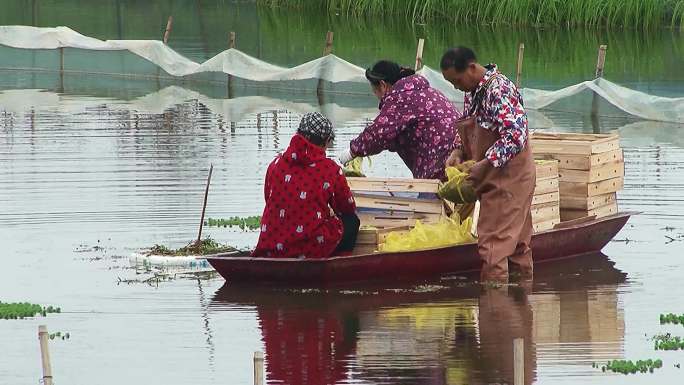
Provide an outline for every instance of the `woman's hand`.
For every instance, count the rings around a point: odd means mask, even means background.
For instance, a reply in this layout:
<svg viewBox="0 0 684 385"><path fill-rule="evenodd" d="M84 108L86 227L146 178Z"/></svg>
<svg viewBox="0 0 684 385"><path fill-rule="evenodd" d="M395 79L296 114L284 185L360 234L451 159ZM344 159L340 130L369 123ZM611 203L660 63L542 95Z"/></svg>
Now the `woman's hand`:
<svg viewBox="0 0 684 385"><path fill-rule="evenodd" d="M490 167L493 167L487 158L482 160L473 165L466 180L470 182L476 189L481 184L486 174Z"/></svg>
<svg viewBox="0 0 684 385"><path fill-rule="evenodd" d="M452 151L452 152L446 161L446 166L449 167L454 167L459 164L462 163L463 159L463 154L462 150L458 149Z"/></svg>
<svg viewBox="0 0 684 385"><path fill-rule="evenodd" d="M353 159L354 157L349 148L343 150L337 154L337 158L340 163L340 164L345 165Z"/></svg>

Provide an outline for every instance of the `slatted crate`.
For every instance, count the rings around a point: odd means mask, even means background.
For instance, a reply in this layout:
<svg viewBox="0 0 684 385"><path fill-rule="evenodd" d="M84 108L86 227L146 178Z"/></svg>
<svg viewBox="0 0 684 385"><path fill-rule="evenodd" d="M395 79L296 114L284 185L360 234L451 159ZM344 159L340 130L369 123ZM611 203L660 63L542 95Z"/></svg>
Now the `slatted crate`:
<svg viewBox="0 0 684 385"><path fill-rule="evenodd" d="M531 212L534 231L538 232L551 229L560 222L560 215L559 202L560 204L558 161L552 160L535 161L536 169L536 185L534 195L532 201Z"/></svg>

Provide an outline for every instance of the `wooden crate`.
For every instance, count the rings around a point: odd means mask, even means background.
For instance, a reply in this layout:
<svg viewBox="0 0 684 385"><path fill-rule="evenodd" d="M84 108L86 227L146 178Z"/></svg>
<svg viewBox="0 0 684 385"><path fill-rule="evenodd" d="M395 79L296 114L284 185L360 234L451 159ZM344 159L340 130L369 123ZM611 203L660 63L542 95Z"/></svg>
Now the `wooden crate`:
<svg viewBox="0 0 684 385"><path fill-rule="evenodd" d="M573 196L563 196L560 201L560 205L561 209L591 210L608 205L617 201L616 193L611 193L589 197Z"/></svg>
<svg viewBox="0 0 684 385"><path fill-rule="evenodd" d="M533 231L536 233L544 231L553 229L561 220L559 215L558 217L550 220L542 221L544 222L533 223Z"/></svg>
<svg viewBox="0 0 684 385"><path fill-rule="evenodd" d="M600 164L592 167L588 170L565 169L561 169L559 173L559 178L560 182L574 182L591 183L624 176L624 161L618 161Z"/></svg>
<svg viewBox="0 0 684 385"><path fill-rule="evenodd" d="M535 162L536 170L536 181L543 180L553 178L558 178L559 174L559 162L556 160L541 160Z"/></svg>
<svg viewBox="0 0 684 385"><path fill-rule="evenodd" d="M416 221L419 220L424 223L438 223L442 215L440 214L419 213L401 212L374 211L372 212L359 212L358 215L361 221L361 225L382 228L408 226L414 226Z"/></svg>
<svg viewBox="0 0 684 385"><path fill-rule="evenodd" d="M561 200L565 197L571 196L578 197L592 197L616 192L622 189L624 185L624 177L619 177L601 181L589 183L581 182L560 182L559 185Z"/></svg>
<svg viewBox="0 0 684 385"><path fill-rule="evenodd" d="M572 209L561 209L561 220L566 221L595 215L598 218L605 217L610 215L617 214L618 210L618 205L616 201L607 205L595 208L590 210Z"/></svg>
<svg viewBox="0 0 684 385"><path fill-rule="evenodd" d="M624 161L623 149L618 149L603 153L588 155L577 155L555 154L539 154L535 153L535 158L550 159L555 159L559 161L559 170L589 170L594 167L608 163Z"/></svg>
<svg viewBox="0 0 684 385"><path fill-rule="evenodd" d="M536 181L534 195L540 195L552 193L559 191L559 182L558 178L549 178L545 179Z"/></svg>
<svg viewBox="0 0 684 385"><path fill-rule="evenodd" d="M439 199L430 199L408 198L379 195L365 194L353 192L357 207L362 208L368 208L385 210L390 211L403 211L419 213L427 213L442 214L444 210L443 202Z"/></svg>
<svg viewBox="0 0 684 385"><path fill-rule="evenodd" d="M553 203L548 203L537 205L531 207L532 220L533 224L540 223L553 220L559 218L560 214L560 209L558 203L552 202Z"/></svg>
<svg viewBox="0 0 684 385"><path fill-rule="evenodd" d="M558 204L560 201L560 196L558 191L554 192L536 195L533 196L532 205L533 206L541 204L550 203L554 203Z"/></svg>
<svg viewBox="0 0 684 385"><path fill-rule="evenodd" d="M400 226L402 227L375 228L361 228L358 234L356 244L359 245L372 245L376 246L382 243L384 243L389 233L395 232L406 233L412 229L408 226Z"/></svg>
<svg viewBox="0 0 684 385"><path fill-rule="evenodd" d="M531 137L531 142L533 153L541 155L545 154L558 155L556 154L571 155L590 155L603 153L620 149L619 136L616 134L586 134L564 133L541 133L535 132Z"/></svg>
<svg viewBox="0 0 684 385"><path fill-rule="evenodd" d="M413 192L438 193L440 180L416 179L388 178L376 178L350 177L347 180L351 190L359 192Z"/></svg>

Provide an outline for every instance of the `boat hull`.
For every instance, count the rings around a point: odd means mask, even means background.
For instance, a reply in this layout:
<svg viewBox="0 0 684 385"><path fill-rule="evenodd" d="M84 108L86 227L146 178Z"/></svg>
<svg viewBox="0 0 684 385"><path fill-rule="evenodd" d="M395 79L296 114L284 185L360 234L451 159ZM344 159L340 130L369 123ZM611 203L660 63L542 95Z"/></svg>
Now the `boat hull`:
<svg viewBox="0 0 684 385"><path fill-rule="evenodd" d="M228 281L236 281L267 282L302 285L333 284L341 282L381 280L400 280L458 273L478 272L481 267L476 243L434 249L403 252L378 253L330 258L321 260L301 259L252 258L245 254L216 255L207 257L208 262ZM587 254L599 252L622 228L633 213L622 213L611 216L534 234L532 241L533 256L535 264Z"/></svg>

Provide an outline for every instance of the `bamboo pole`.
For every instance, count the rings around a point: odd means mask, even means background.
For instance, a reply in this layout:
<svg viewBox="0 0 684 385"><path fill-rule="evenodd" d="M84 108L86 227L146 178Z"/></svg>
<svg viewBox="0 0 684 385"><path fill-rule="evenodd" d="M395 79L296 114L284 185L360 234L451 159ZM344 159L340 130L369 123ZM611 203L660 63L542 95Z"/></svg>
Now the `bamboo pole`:
<svg viewBox="0 0 684 385"><path fill-rule="evenodd" d="M598 95L594 91L592 101L591 118L594 133L600 133L600 128L598 116L599 108L599 99ZM595 71L595 79L603 77L607 47L606 45L600 45L598 52L597 63Z"/></svg>
<svg viewBox="0 0 684 385"><path fill-rule="evenodd" d="M514 371L514 385L524 385L525 381L524 370L524 338L515 338L513 342L513 349Z"/></svg>
<svg viewBox="0 0 684 385"><path fill-rule="evenodd" d="M421 37L418 41L417 49L416 54L416 58L414 70L419 71L423 66L423 59L424 39L422 38Z"/></svg>
<svg viewBox="0 0 684 385"><path fill-rule="evenodd" d="M60 83L59 89L60 87L60 92L64 92L64 72L65 66L64 68L65 63L64 56L64 47L60 47L59 49L60 57Z"/></svg>
<svg viewBox="0 0 684 385"><path fill-rule="evenodd" d="M227 79L228 85L227 83L228 97L229 99L233 98L234 91L233 88L233 79L232 75L229 74ZM236 34L233 30L229 34L229 49L235 49L236 47Z"/></svg>
<svg viewBox="0 0 684 385"><path fill-rule="evenodd" d="M165 31L163 37L163 42L164 44L168 44L168 41L169 37L172 27L173 20L173 16L169 16L167 22Z"/></svg>
<svg viewBox="0 0 684 385"><path fill-rule="evenodd" d="M520 43L519 45L517 62L516 77L516 88L520 88L521 84L521 80L523 61L524 51L524 47L525 49L524 43Z"/></svg>
<svg viewBox="0 0 684 385"><path fill-rule="evenodd" d="M201 237L203 228L203 224L205 215L206 208L208 197L209 190L211 178L213 170L213 164L211 164L207 180L205 191L203 204L200 223L199 228L198 237L196 243L197 244L198 248L201 243Z"/></svg>
<svg viewBox="0 0 684 385"><path fill-rule="evenodd" d="M40 345L43 376L43 385L52 385L53 381L48 344L48 339L49 337L46 325L40 325L38 329L38 334Z"/></svg>
<svg viewBox="0 0 684 385"><path fill-rule="evenodd" d="M254 385L264 385L264 380L263 376L264 368L264 359L262 351L254 352L253 362L254 372Z"/></svg>
<svg viewBox="0 0 684 385"><path fill-rule="evenodd" d="M333 47L334 34L332 31L328 31L326 35L325 46L323 52L323 56L326 56L332 53ZM323 91L324 83L323 79L319 77L317 88L317 92L319 104L324 104L323 95L322 97Z"/></svg>

